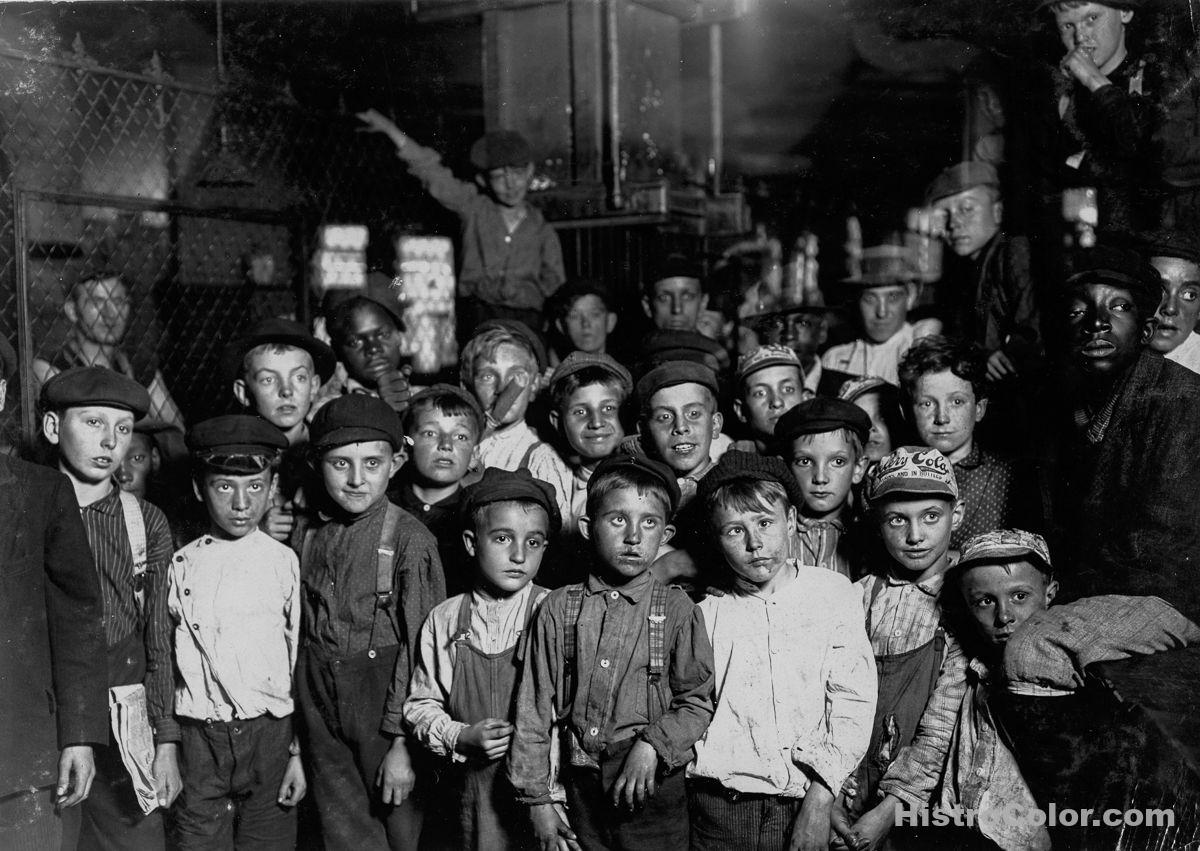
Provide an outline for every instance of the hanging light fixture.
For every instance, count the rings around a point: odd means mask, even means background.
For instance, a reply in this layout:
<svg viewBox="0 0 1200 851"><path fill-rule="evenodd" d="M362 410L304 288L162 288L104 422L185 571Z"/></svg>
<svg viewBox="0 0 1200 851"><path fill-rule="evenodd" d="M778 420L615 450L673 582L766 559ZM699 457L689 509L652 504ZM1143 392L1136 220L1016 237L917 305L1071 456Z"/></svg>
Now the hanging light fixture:
<svg viewBox="0 0 1200 851"><path fill-rule="evenodd" d="M241 189L255 186L255 182L250 171L236 154L229 147L229 134L222 106L217 106L220 111L218 119L218 133L219 145L217 155L204 167L195 183L198 188ZM216 57L218 88L223 94L225 83L225 69L223 55L223 25L222 0L216 0Z"/></svg>

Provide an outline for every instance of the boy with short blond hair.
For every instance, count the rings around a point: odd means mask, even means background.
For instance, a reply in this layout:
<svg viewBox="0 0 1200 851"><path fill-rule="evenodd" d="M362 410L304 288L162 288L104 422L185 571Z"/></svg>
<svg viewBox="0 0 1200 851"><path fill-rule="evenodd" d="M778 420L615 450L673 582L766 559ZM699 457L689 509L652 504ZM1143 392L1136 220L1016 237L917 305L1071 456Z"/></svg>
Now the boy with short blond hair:
<svg viewBox="0 0 1200 851"><path fill-rule="evenodd" d="M589 482L587 513L579 528L595 549L595 565L587 581L551 591L535 618L527 662L518 686L516 723L507 773L521 803L529 805L536 839L543 848L560 847L576 841L585 848L639 849L653 847L680 851L688 847L688 825L682 771L693 755L693 746L712 718L713 656L700 612L683 592L663 586L648 572L660 545L675 532L669 522L680 499L673 472L658 461L617 455L601 463ZM569 828L553 806L550 733L557 727L565 748L559 778L565 788L571 822Z"/></svg>
<svg viewBox="0 0 1200 851"><path fill-rule="evenodd" d="M173 624L176 672L175 708L182 727L183 790L175 820L182 850L248 844L282 851L295 847L297 824L294 807L305 794L306 783L293 731L293 676L297 657L301 608L299 562L295 552L257 528L271 502L280 455L288 445L285 435L265 419L230 414L198 423L187 437L195 466L193 488L211 520L209 531L177 552L171 564L168 607Z"/></svg>
<svg viewBox="0 0 1200 851"><path fill-rule="evenodd" d="M731 450L703 480L699 500L708 516L710 535L720 550L732 580L729 594L706 597L699 605L714 652L716 704L713 720L699 741L687 773L693 849L764 848L828 848L832 802L867 750L876 694L875 665L862 623L860 596L846 578L790 557L798 518L789 497L791 474L780 459Z"/></svg>
<svg viewBox="0 0 1200 851"><path fill-rule="evenodd" d="M853 542L851 508L854 486L862 481L868 462L864 449L871 427L870 418L854 403L819 396L797 405L784 414L775 425L775 450L788 466L804 498L799 510L803 523L797 534L799 549L795 554L801 564L820 566L855 579L862 547Z"/></svg>
<svg viewBox="0 0 1200 851"><path fill-rule="evenodd" d="M489 468L481 480L463 491L460 535L475 564L473 588L436 606L422 627L413 672L402 714L409 733L444 762L422 834L422 848L506 850L525 847L530 838L527 816L503 781L503 760L512 738L516 684L523 657L521 637L527 633L536 608L547 592L532 583L547 547L557 533L560 521L553 488L522 470L512 472Z"/></svg>

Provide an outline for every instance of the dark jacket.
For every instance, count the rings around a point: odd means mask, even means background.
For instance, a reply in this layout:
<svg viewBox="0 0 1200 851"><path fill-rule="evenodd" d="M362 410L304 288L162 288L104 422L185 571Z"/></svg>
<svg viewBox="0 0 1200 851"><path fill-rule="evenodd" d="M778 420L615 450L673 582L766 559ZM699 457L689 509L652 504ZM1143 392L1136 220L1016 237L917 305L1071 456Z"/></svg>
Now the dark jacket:
<svg viewBox="0 0 1200 851"><path fill-rule="evenodd" d="M59 750L67 745L108 742L105 652L99 583L75 497L67 478L60 473L0 455L0 775L0 799L13 793L56 783Z"/></svg>

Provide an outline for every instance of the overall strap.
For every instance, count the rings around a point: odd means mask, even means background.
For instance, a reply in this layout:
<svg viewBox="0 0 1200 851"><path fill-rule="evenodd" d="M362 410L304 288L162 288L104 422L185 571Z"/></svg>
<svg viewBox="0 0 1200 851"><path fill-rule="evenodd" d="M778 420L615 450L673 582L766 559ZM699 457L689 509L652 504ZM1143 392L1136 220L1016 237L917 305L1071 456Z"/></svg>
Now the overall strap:
<svg viewBox="0 0 1200 851"><path fill-rule="evenodd" d="M572 585L567 588L566 601L563 623L563 638L564 680L566 699L568 703L574 701L577 654L577 640L578 624L581 613L584 590L582 585Z"/></svg>
<svg viewBox="0 0 1200 851"><path fill-rule="evenodd" d="M121 490L119 495L132 557L135 594L139 612L144 608L145 591L144 586L144 576L148 561L148 554L146 532L144 518L136 497L130 493Z"/></svg>
<svg viewBox="0 0 1200 851"><path fill-rule="evenodd" d="M666 665L665 631L666 609L669 591L668 587L657 582L652 582L650 613L648 619L648 636L649 654L647 700L648 721L654 722L655 718L653 710L656 693Z"/></svg>
<svg viewBox="0 0 1200 851"><path fill-rule="evenodd" d="M886 578L881 575L877 575L872 585L868 603L866 607L866 631L869 639L871 637L872 631L872 609L876 600L886 585Z"/></svg>
<svg viewBox="0 0 1200 851"><path fill-rule="evenodd" d="M468 641L470 634L472 599L472 595L470 591L463 595L458 611L456 628L452 637L452 644L463 643Z"/></svg>
<svg viewBox="0 0 1200 851"><path fill-rule="evenodd" d="M398 538L402 509L388 501L385 511L383 525L377 549L375 595L375 603L368 647L368 658L374 659L377 654L375 647L375 639L378 621L395 603L394 579L395 569L395 558L399 543ZM395 607L399 615L399 607Z"/></svg>

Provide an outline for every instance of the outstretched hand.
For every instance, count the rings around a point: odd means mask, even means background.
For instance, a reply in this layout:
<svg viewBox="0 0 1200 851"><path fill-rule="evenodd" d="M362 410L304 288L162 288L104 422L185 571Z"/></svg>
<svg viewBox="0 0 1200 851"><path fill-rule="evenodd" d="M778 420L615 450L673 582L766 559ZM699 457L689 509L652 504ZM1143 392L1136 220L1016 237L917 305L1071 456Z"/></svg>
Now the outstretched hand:
<svg viewBox="0 0 1200 851"><path fill-rule="evenodd" d="M356 117L367 126L358 129L364 132L377 132L386 134L398 147L403 147L408 140L407 135L402 132L393 121L375 109L371 108L356 114Z"/></svg>

